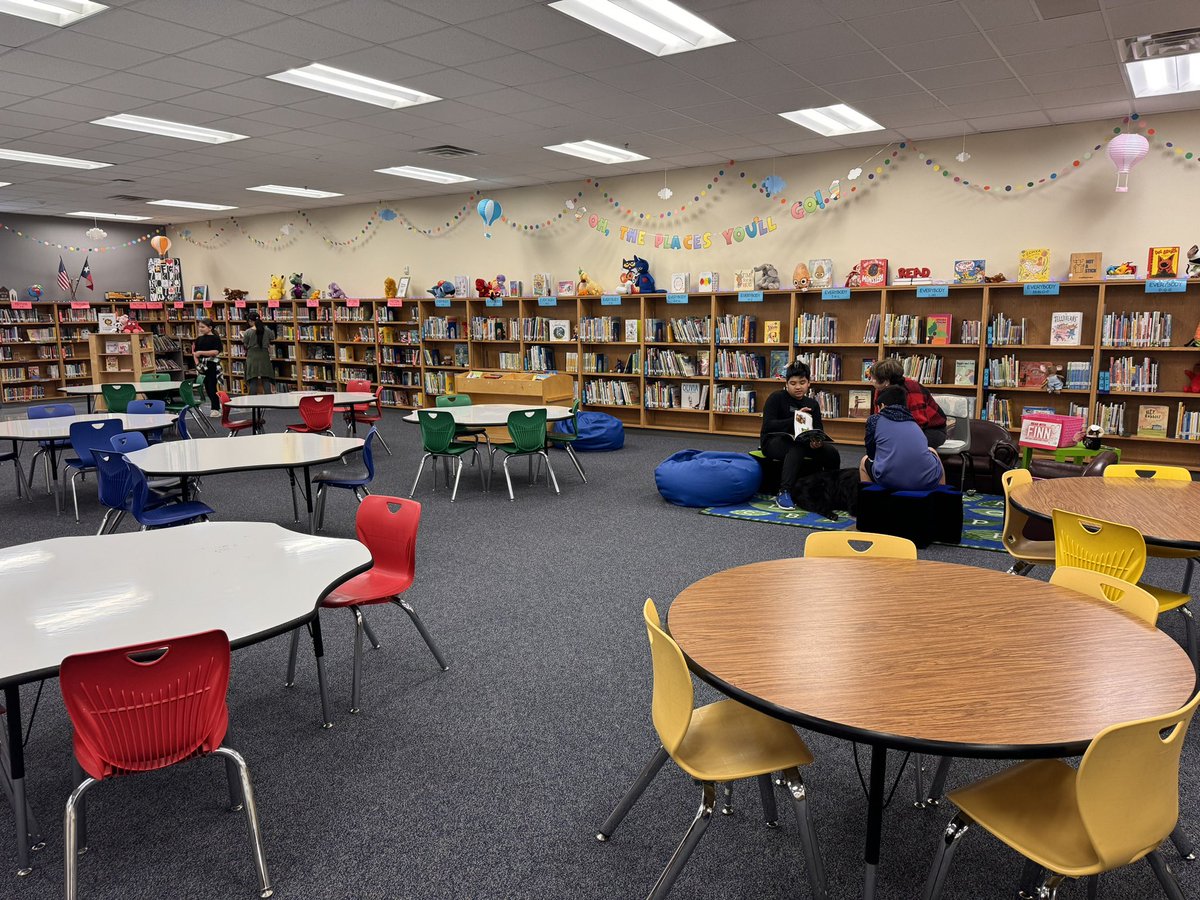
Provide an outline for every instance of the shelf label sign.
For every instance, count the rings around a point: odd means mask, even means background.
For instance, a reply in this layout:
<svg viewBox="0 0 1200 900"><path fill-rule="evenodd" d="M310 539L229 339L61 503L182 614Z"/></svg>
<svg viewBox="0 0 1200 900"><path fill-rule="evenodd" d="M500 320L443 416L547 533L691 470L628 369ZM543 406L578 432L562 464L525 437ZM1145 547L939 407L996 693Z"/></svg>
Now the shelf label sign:
<svg viewBox="0 0 1200 900"><path fill-rule="evenodd" d="M32 310L32 301L25 301L15 300L11 302L11 306L13 309L28 310Z"/></svg>
<svg viewBox="0 0 1200 900"><path fill-rule="evenodd" d="M403 301L398 298L387 298L386 304L390 308L395 308L402 307Z"/></svg>
<svg viewBox="0 0 1200 900"><path fill-rule="evenodd" d="M485 307L502 308L504 304L504 299L501 297L487 297L485 300Z"/></svg>
<svg viewBox="0 0 1200 900"><path fill-rule="evenodd" d="M181 301L176 301L172 303L174 309L184 309L185 304ZM83 304L83 308L87 308L87 304Z"/></svg>
<svg viewBox="0 0 1200 900"><path fill-rule="evenodd" d="M203 300L203 309L211 309L213 306L213 300Z"/></svg>
<svg viewBox="0 0 1200 900"><path fill-rule="evenodd" d="M278 309L280 306L280 300L268 300L267 304L268 308L273 309Z"/></svg>
<svg viewBox="0 0 1200 900"><path fill-rule="evenodd" d="M1060 282L1038 282L1036 283L1025 283L1023 286L1023 296L1035 296L1060 295Z"/></svg>
<svg viewBox="0 0 1200 900"><path fill-rule="evenodd" d="M916 298L941 298L948 297L948 285L922 285L917 287L916 294Z"/></svg>
<svg viewBox="0 0 1200 900"><path fill-rule="evenodd" d="M306 302L306 306L309 308L318 308L320 301L316 299L308 299Z"/></svg>
<svg viewBox="0 0 1200 900"><path fill-rule="evenodd" d="M601 295L601 306L619 306L621 303L621 297L618 295Z"/></svg>
<svg viewBox="0 0 1200 900"><path fill-rule="evenodd" d="M557 307L557 297L538 296L538 307Z"/></svg>
<svg viewBox="0 0 1200 900"><path fill-rule="evenodd" d="M689 300L689 295L686 293L668 293L666 296L666 302L669 304L687 304Z"/></svg>
<svg viewBox="0 0 1200 900"><path fill-rule="evenodd" d="M435 298L435 307L442 308L447 308L451 306L451 302L449 298Z"/></svg>
<svg viewBox="0 0 1200 900"><path fill-rule="evenodd" d="M1176 279L1164 278L1162 279L1148 279L1145 283L1145 293L1182 293L1186 292L1187 286L1187 279Z"/></svg>
<svg viewBox="0 0 1200 900"><path fill-rule="evenodd" d="M345 300L347 308L358 308L360 305L360 300L356 298L349 298Z"/></svg>
<svg viewBox="0 0 1200 900"><path fill-rule="evenodd" d="M236 300L234 304L236 309L245 309L247 305L245 300Z"/></svg>
<svg viewBox="0 0 1200 900"><path fill-rule="evenodd" d="M71 309L76 310L83 309L85 310L90 308L90 304L86 301L72 301L70 307ZM176 304L176 308L182 308L183 304L180 302Z"/></svg>
<svg viewBox="0 0 1200 900"><path fill-rule="evenodd" d="M738 296L738 302L763 302L763 291L759 290L753 291L739 291Z"/></svg>
<svg viewBox="0 0 1200 900"><path fill-rule="evenodd" d="M164 304L160 301L146 302L143 308L148 309L162 309Z"/></svg>
<svg viewBox="0 0 1200 900"><path fill-rule="evenodd" d="M846 286L841 288L826 288L822 290L821 295L822 300L849 300L851 296L851 290Z"/></svg>

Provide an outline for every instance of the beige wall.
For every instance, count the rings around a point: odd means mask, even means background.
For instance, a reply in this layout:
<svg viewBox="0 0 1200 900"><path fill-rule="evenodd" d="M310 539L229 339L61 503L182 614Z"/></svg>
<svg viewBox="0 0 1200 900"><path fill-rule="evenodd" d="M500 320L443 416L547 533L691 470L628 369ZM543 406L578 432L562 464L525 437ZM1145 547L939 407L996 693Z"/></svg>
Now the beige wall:
<svg viewBox="0 0 1200 900"><path fill-rule="evenodd" d="M733 270L771 261L787 281L797 261L832 256L839 284L852 262L871 255L889 258L892 267L927 265L935 278L949 278L954 258L986 257L989 272L1003 271L1014 278L1018 253L1023 247L1050 246L1053 276L1062 277L1070 252L1101 250L1106 264L1131 259L1143 270L1149 245L1181 245L1184 250L1200 240L1200 159L1186 161L1161 147L1166 139L1200 156L1200 114L1176 113L1147 120L1158 131L1147 158L1133 171L1129 193L1114 193L1115 171L1103 148L1065 179L1038 189L1003 194L1004 182L1047 176L1111 138L1114 121L1040 128L968 138L969 162L955 163L962 140L938 140L918 148L973 181L987 179L995 187L990 195L964 187L934 172L909 148L874 187L865 177L883 157L870 164L856 183L845 180L848 169L863 164L875 148L775 159L773 171L788 183L783 195L797 201L840 176L843 199L825 210L794 220L787 207L750 189L748 183L772 173L772 160L740 163L697 205L691 199L718 167L672 171L666 177L675 194L669 204L690 207L667 227L651 226L673 235L712 231L712 249L695 251L654 249L652 236L641 249L619 241L615 230L632 220L605 209L599 192L582 183L488 192L517 221L540 221L557 216L565 199L583 189L588 213L608 214L613 236L605 238L569 214L544 231L522 232L496 222L490 241L475 210L446 233L429 237L408 231L400 220L376 223L372 237L348 249L328 246L299 216L262 216L239 220L250 235L270 243L290 220L296 231L273 248L259 248L226 221L200 222L171 229L187 285L206 282L215 296L224 287L246 288L257 298L265 296L269 273L303 271L308 282L323 289L334 280L351 296L381 296L383 278L412 270L411 296L420 295L437 280L459 274L529 280L533 271L548 271L555 281L572 278L581 266L608 289L614 288L622 257L637 252L651 261L651 271L663 286L672 271L698 272L719 271L723 288L731 289ZM636 209L659 212L669 206L655 195L663 185L662 174L605 179L600 186ZM309 209L313 224L326 236L340 241L358 233L375 206ZM467 200L466 194L397 203L393 207L421 227L443 222ZM727 247L721 230L771 215L777 228L767 235ZM190 228L192 240L211 241L219 224L228 229L208 250L179 235ZM848 200L851 183L859 190Z"/></svg>

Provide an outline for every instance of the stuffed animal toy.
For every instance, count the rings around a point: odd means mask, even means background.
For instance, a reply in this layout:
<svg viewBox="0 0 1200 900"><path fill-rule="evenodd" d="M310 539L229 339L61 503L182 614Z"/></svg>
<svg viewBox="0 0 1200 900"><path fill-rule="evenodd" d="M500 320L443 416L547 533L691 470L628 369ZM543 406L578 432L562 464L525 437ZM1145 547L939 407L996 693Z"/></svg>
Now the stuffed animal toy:
<svg viewBox="0 0 1200 900"><path fill-rule="evenodd" d="M845 283L845 287L856 287L860 286L861 280L860 264L855 264L847 276Z"/></svg>
<svg viewBox="0 0 1200 900"><path fill-rule="evenodd" d="M1055 394L1059 393L1063 388L1065 383L1062 374L1063 370L1061 366L1042 365L1041 370L1045 375L1045 388L1048 393Z"/></svg>
<svg viewBox="0 0 1200 900"><path fill-rule="evenodd" d="M322 298L322 293L320 289L313 289L309 295L308 299L319 300Z"/></svg>
<svg viewBox="0 0 1200 900"><path fill-rule="evenodd" d="M291 293L293 299L302 299L306 298L312 289L311 286L304 282L302 273L293 273L289 280L292 286Z"/></svg>
<svg viewBox="0 0 1200 900"><path fill-rule="evenodd" d="M136 320L125 314L122 314L117 321L118 332L125 333L140 333L144 330Z"/></svg>
<svg viewBox="0 0 1200 900"><path fill-rule="evenodd" d="M384 298L389 299L393 299L397 297L397 284L394 278L389 277L384 279Z"/></svg>
<svg viewBox="0 0 1200 900"><path fill-rule="evenodd" d="M649 262L635 255L632 260L622 260L623 269L632 276L632 282L631 293L647 294L658 292L655 282L649 271Z"/></svg>
<svg viewBox="0 0 1200 900"><path fill-rule="evenodd" d="M811 286L812 279L810 271L804 262L799 262L794 270L793 277L793 288L803 291L807 291Z"/></svg>
<svg viewBox="0 0 1200 900"><path fill-rule="evenodd" d="M1186 276L1189 278L1200 278L1200 245L1194 245L1187 251L1187 259Z"/></svg>
<svg viewBox="0 0 1200 900"><path fill-rule="evenodd" d="M481 278L477 278L475 284L478 297L492 299L505 296L502 282L489 282Z"/></svg>
<svg viewBox="0 0 1200 900"><path fill-rule="evenodd" d="M1007 281L1006 276L1002 273L998 273L989 276L985 276L983 280L987 283L1003 283Z"/></svg>
<svg viewBox="0 0 1200 900"><path fill-rule="evenodd" d="M267 294L267 300L279 300L283 299L285 287L285 280L283 275L270 275L271 286Z"/></svg>
<svg viewBox="0 0 1200 900"><path fill-rule="evenodd" d="M330 299L346 299L346 294L345 293L336 282L328 284L327 294Z"/></svg>
<svg viewBox="0 0 1200 900"><path fill-rule="evenodd" d="M776 267L769 263L767 264L762 264L754 268L755 278L755 290L777 290L781 289L781 281Z"/></svg>
<svg viewBox="0 0 1200 900"><path fill-rule="evenodd" d="M603 290L601 286L590 278L584 270L578 269L578 280L576 292L577 296L599 296L603 294Z"/></svg>
<svg viewBox="0 0 1200 900"><path fill-rule="evenodd" d="M1188 393L1200 393L1200 365L1197 365L1194 370L1185 370L1184 374L1188 377L1189 383L1183 390Z"/></svg>
<svg viewBox="0 0 1200 900"><path fill-rule="evenodd" d="M248 294L247 290L225 288L223 292L226 301L231 302L245 300ZM281 299L279 298L269 298L270 299Z"/></svg>
<svg viewBox="0 0 1200 900"><path fill-rule="evenodd" d="M442 298L453 297L456 292L455 286L452 282L444 280L439 280L432 288L426 291L436 298Z"/></svg>

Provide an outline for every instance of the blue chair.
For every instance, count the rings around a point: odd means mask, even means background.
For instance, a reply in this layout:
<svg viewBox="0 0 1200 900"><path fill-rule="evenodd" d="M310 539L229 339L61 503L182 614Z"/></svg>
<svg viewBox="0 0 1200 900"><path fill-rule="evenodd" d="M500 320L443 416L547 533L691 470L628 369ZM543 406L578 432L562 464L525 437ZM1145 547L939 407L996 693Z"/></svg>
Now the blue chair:
<svg viewBox="0 0 1200 900"><path fill-rule="evenodd" d="M177 418L176 426L178 437L182 440L191 440L186 421L187 409L180 411Z"/></svg>
<svg viewBox="0 0 1200 900"><path fill-rule="evenodd" d="M111 440L124 427L119 419L103 419L91 421L73 423L70 427L70 444L76 456L64 460L64 475L66 470L72 471L70 476L76 523L80 522L77 495L76 478L96 469L94 458L95 452L105 452L111 449ZM66 491L64 487L60 484L60 492Z"/></svg>
<svg viewBox="0 0 1200 900"><path fill-rule="evenodd" d="M337 469L324 470L314 476L313 481L316 486L316 496L315 525L317 532L322 529L327 487L339 488L352 490L359 503L370 493L366 488L373 480L375 473L372 449L372 443L378 436L377 429L372 427L366 437L361 453L362 466L343 466Z"/></svg>
<svg viewBox="0 0 1200 900"><path fill-rule="evenodd" d="M155 496L151 490L143 472L135 466L125 461L131 482L131 495L130 512L140 525L142 530L186 524L198 520L205 521L215 512L207 505L198 501L188 501L155 505Z"/></svg>
<svg viewBox="0 0 1200 900"><path fill-rule="evenodd" d="M97 471L99 500L106 510L97 535L113 533L126 512L130 512L131 504L132 482L127 461L121 453L96 451L93 455ZM152 506L159 506L176 498L153 492L147 502Z"/></svg>
<svg viewBox="0 0 1200 900"><path fill-rule="evenodd" d="M167 410L166 402L163 400L137 399L129 402L126 412L133 415L165 415ZM147 432L147 439L149 443L160 443L163 439L163 429Z"/></svg>
<svg viewBox="0 0 1200 900"><path fill-rule="evenodd" d="M31 485L38 457L42 457L46 460L44 466L45 472L47 493L51 493L51 474L50 459L57 455L58 451L69 448L69 440L39 441L39 448L34 454L31 460L28 481ZM39 419L65 417L76 415L77 411L73 405L66 403L31 405L27 410L27 419Z"/></svg>
<svg viewBox="0 0 1200 900"><path fill-rule="evenodd" d="M116 451L123 456L139 450L146 449L149 445L145 435L139 432L121 432L111 438L111 449ZM167 477L147 480L151 490L162 495L169 495L174 494L179 500L179 488L177 484L177 479ZM188 478L188 484L198 483L199 478Z"/></svg>

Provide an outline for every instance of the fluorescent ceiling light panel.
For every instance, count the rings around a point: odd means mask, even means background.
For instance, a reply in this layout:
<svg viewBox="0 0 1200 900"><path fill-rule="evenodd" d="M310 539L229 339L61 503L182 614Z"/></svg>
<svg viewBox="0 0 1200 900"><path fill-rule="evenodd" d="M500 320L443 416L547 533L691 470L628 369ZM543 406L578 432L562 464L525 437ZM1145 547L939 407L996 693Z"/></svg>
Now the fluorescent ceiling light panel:
<svg viewBox="0 0 1200 900"><path fill-rule="evenodd" d="M614 147L590 140L546 146L542 149L575 156L605 164L612 164L645 160L650 158L625 149Z"/></svg>
<svg viewBox="0 0 1200 900"><path fill-rule="evenodd" d="M343 194L300 187L295 187L270 184L248 188L246 190L288 195L312 199L320 199L344 196Z"/></svg>
<svg viewBox="0 0 1200 900"><path fill-rule="evenodd" d="M1144 97L1166 95L1200 90L1200 52L1182 55L1155 57L1127 62L1125 66L1135 97Z"/></svg>
<svg viewBox="0 0 1200 900"><path fill-rule="evenodd" d="M586 24L659 57L732 42L733 38L670 0L555 0L549 6Z"/></svg>
<svg viewBox="0 0 1200 900"><path fill-rule="evenodd" d="M86 0L0 0L0 12L59 27L66 26L107 9L107 6Z"/></svg>
<svg viewBox="0 0 1200 900"><path fill-rule="evenodd" d="M96 169L111 166L112 164L22 151L0 148L0 160L58 166L79 169Z"/></svg>
<svg viewBox="0 0 1200 900"><path fill-rule="evenodd" d="M120 114L91 121L93 124L100 125L211 144L220 144L245 139L247 135L128 114Z"/></svg>
<svg viewBox="0 0 1200 900"><path fill-rule="evenodd" d="M271 79L391 109L396 109L438 101L442 98L419 91L317 63L297 69L293 69L267 76Z"/></svg>
<svg viewBox="0 0 1200 900"><path fill-rule="evenodd" d="M467 182L477 180L471 177L435 170L426 169L412 166L399 166L375 170L380 173L444 184Z"/></svg>
<svg viewBox="0 0 1200 900"><path fill-rule="evenodd" d="M793 111L778 114L782 117L827 137L880 130L885 127L843 103L830 106Z"/></svg>
<svg viewBox="0 0 1200 900"><path fill-rule="evenodd" d="M191 209L213 211L220 211L238 209L236 206L187 201L171 200L160 200L158 201L148 201L146 205L153 205Z"/></svg>
<svg viewBox="0 0 1200 900"><path fill-rule="evenodd" d="M75 212L67 213L68 216L77 217L109 220L116 221L144 221L153 217L145 216L85 211L77 211Z"/></svg>
<svg viewBox="0 0 1200 900"><path fill-rule="evenodd" d="M10 186L13 183L5 182L0 182L0 187Z"/></svg>

